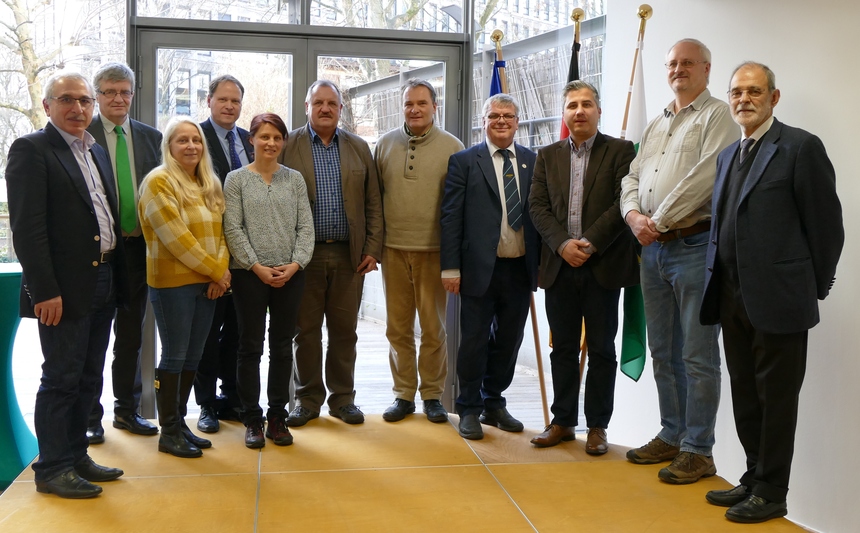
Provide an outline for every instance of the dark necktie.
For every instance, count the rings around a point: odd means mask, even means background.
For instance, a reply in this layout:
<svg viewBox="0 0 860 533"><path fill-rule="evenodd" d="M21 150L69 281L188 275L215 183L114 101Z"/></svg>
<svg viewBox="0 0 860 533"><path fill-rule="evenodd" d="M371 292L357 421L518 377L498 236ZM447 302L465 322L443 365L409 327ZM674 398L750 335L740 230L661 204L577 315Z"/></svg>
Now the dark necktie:
<svg viewBox="0 0 860 533"><path fill-rule="evenodd" d="M115 132L117 137L115 154L116 160L117 181L119 194L120 214L120 219L122 231L128 234L132 233L137 226L136 213L135 194L130 165L130 161L126 137L121 126L115 126Z"/></svg>
<svg viewBox="0 0 860 533"><path fill-rule="evenodd" d="M228 142L230 159L231 170L235 170L242 167L242 164L236 149L235 138L234 132L232 130L227 133L226 138Z"/></svg>
<svg viewBox="0 0 860 533"><path fill-rule="evenodd" d="M516 181L513 166L509 154L509 150L503 149L499 150L503 157L503 184L505 192L505 196L508 224L514 231L518 231L522 226L522 207Z"/></svg>
<svg viewBox="0 0 860 533"><path fill-rule="evenodd" d="M755 141L755 140L751 138L747 138L742 142L740 154L739 159L739 163L742 164L745 160L749 154L751 148Z"/></svg>

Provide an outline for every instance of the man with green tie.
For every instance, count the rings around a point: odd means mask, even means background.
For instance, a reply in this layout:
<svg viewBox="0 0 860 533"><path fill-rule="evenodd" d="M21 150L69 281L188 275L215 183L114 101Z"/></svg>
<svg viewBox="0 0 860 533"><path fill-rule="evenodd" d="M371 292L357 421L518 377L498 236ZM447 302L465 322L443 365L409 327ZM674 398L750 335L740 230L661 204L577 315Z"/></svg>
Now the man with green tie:
<svg viewBox="0 0 860 533"><path fill-rule="evenodd" d="M129 293L128 308L119 308L114 323L115 340L113 349L112 380L115 399L113 426L138 435L158 434L158 428L139 415L140 399L142 388L140 374L140 351L148 291L146 281L145 243L137 220L137 190L147 173L160 164L162 135L159 131L128 116L134 93L135 73L125 64L112 62L102 65L92 78L99 110L87 130L109 154L115 175L119 200L120 222L125 251ZM102 424L104 409L100 402L103 383L100 381L88 422L87 437L91 445L105 442Z"/></svg>

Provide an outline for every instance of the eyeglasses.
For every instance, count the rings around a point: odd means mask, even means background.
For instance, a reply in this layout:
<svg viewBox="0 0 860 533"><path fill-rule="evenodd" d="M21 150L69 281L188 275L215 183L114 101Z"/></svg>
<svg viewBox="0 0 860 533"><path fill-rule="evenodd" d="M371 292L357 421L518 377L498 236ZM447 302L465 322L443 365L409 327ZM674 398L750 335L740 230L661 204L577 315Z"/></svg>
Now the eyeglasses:
<svg viewBox="0 0 860 533"><path fill-rule="evenodd" d="M109 99L113 99L119 94L123 100L130 100L133 96L135 92L128 90L119 91L112 89L104 91L99 90L98 92L102 95Z"/></svg>
<svg viewBox="0 0 860 533"><path fill-rule="evenodd" d="M77 102L79 103L82 109L86 109L91 108L94 104L95 100L90 97L86 97L74 98L70 96L65 95L58 97L51 97L50 99L57 101L61 106L66 107L71 107Z"/></svg>
<svg viewBox="0 0 860 533"><path fill-rule="evenodd" d="M501 119L505 122L510 122L516 119L518 115L508 113L504 114L491 113L486 116L486 119L490 121L497 121Z"/></svg>
<svg viewBox="0 0 860 533"><path fill-rule="evenodd" d="M679 67L679 66L685 69L688 69L699 63L707 63L703 60L691 60L673 61L675 60L665 63L665 67L669 70L673 70Z"/></svg>
<svg viewBox="0 0 860 533"><path fill-rule="evenodd" d="M750 99L755 99L760 97L765 94L766 91L760 88L756 87L752 87L745 90L738 89L734 89L727 91L727 93L731 100L740 100L745 92Z"/></svg>

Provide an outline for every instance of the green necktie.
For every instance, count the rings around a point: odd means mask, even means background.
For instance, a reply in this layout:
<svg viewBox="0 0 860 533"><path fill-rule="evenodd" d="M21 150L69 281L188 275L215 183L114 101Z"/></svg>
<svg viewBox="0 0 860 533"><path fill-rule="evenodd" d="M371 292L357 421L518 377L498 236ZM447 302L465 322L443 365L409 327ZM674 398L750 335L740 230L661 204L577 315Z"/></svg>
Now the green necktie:
<svg viewBox="0 0 860 533"><path fill-rule="evenodd" d="M130 165L128 147L124 132L121 126L116 126L115 131L117 136L116 149L116 167L119 196L121 229L128 234L133 232L137 225L135 203L135 194Z"/></svg>

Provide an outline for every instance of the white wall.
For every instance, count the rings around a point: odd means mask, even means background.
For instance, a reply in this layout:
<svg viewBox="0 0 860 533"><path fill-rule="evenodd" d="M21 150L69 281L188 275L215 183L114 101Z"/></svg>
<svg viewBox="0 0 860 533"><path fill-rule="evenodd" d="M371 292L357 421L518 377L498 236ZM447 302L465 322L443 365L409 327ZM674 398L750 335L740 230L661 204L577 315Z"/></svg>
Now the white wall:
<svg viewBox="0 0 860 533"><path fill-rule="evenodd" d="M860 181L857 176L857 125L860 114L855 103L860 85L860 64L855 50L860 4L843 0L822 0L812 3L799 0L675 0L649 0L655 14L647 23L643 60L649 119L655 116L672 98L663 65L667 49L680 38L691 37L701 40L712 50L711 94L724 99L732 69L743 60L761 61L773 68L782 97L774 113L782 122L809 130L821 137L836 169L838 191L843 204L846 241L833 293L821 305L822 322L810 332L808 368L803 389L789 501L789 518L818 531L835 532L857 531L860 509L855 500L857 474L860 468L860 360L857 343L860 296L858 289L860 258L856 237L857 213L848 207L860 199ZM603 132L618 136L637 34L639 0L609 0L604 61L603 99ZM650 364L639 384L619 375L614 418L610 431L611 441L638 447L656 434L660 426L656 395ZM728 381L725 376L714 452L719 474L734 483L745 468L743 454L734 429Z"/></svg>

